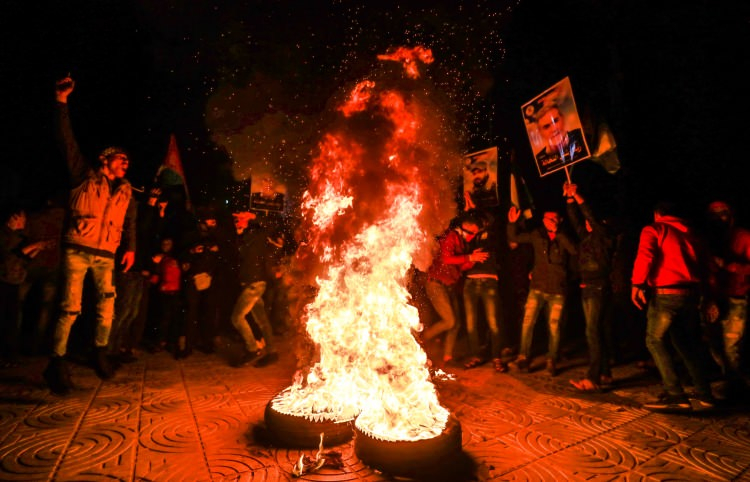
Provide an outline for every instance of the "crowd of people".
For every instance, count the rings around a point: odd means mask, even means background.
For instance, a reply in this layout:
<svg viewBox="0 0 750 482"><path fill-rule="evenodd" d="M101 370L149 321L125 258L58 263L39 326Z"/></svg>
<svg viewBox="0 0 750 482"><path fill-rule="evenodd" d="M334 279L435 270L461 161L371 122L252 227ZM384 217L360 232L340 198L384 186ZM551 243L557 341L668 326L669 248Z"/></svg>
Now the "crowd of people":
<svg viewBox="0 0 750 482"><path fill-rule="evenodd" d="M438 250L429 269L410 284L415 304L420 304L419 289L429 301L433 317L420 305L426 328L416 336L437 369L472 369L490 362L497 373L533 370L535 325L540 316L545 315L547 346L544 369L552 377L559 375L566 321L577 305L583 317L589 362L585 378L569 381L574 390L600 393L616 384L611 366L619 360L615 334L621 324L643 322L643 355L661 376L665 393L644 407L660 411L710 410L716 403L711 387L711 362L717 367L730 395L746 394L748 380L743 352L750 273L750 232L736 225L732 205L718 200L707 205L701 231L679 216L678 206L667 203L655 205L653 223L643 227L631 257L616 225L589 205L576 184L567 181L562 189L567 215L554 209L544 210L539 222L510 205L505 228L491 210L469 205L438 238ZM102 379L112 378L118 365L135 361L144 352L170 351L177 360L191 356L194 350L216 353L228 332L240 340L244 351L231 364L264 366L277 360L275 337L290 330L297 305L290 297L289 265L298 243L285 218L251 211L248 206L236 205L226 212L211 204L189 210L182 188L162 183L141 193L126 180L130 160L125 149L108 146L93 164L83 157L73 132L67 105L76 84L68 77L56 83L56 132L70 178L70 196L28 213L22 205L4 208L0 233L0 304L4 332L0 354L3 367L14 366L21 351L51 356L42 376L52 391L64 395L74 387L68 364L73 356L85 357ZM507 296L509 252L529 252L521 283L525 299L517 311L502 304L511 302ZM646 312L642 320L623 319L624 303ZM456 343L465 331L467 349L460 363ZM300 301L310 298L309 287L304 286ZM685 390L683 371L689 375L690 392ZM563 229L566 218L572 228Z"/></svg>
<svg viewBox="0 0 750 482"><path fill-rule="evenodd" d="M118 147L105 148L94 163L84 158L75 137L68 112L68 98L76 84L68 77L56 83L56 135L68 170L71 189L67 201L51 201L47 206L27 212L24 206L8 206L3 209L1 237L0 298L4 334L1 355L3 368L17 364L21 353L52 354L42 376L52 391L63 395L75 387L68 368L71 360L87 361L102 379L110 379L120 364L134 362L143 351L155 352L170 351L177 360L188 357L197 349L211 354L221 347L223 333L232 332L241 338L244 352L230 362L236 366L264 366L277 360L273 337L289 328L284 273L293 246L284 217L249 210L249 204L236 203L225 217L216 206L209 205L190 210L182 187L159 182L147 192L139 192L126 179L130 162L127 151Z"/></svg>
<svg viewBox="0 0 750 482"><path fill-rule="evenodd" d="M654 367L662 379L664 393L643 407L654 411L681 412L711 410L717 403L709 382L717 375L723 383L722 397L739 399L748 393L747 367L742 355L750 284L750 231L736 226L732 207L726 201L714 201L706 207L703 219L690 222L682 217L679 204L660 201L653 209L653 223L642 228L637 246L628 247L621 227L611 218L600 216L584 198L577 185L567 181L563 186L566 216L554 209L543 210L540 222L521 218L521 210L512 205L507 213L506 238L509 253L526 244L531 254L524 275L528 277L526 300L517 319L503 317L514 310L499 305L503 299L499 274L512 272L498 267L499 225L488 211L472 207L455 218L438 240L440 249L427 273L424 292L436 319L419 337L436 367L471 369L491 361L495 371L502 374L512 368L523 374L532 370L535 326L540 315L546 319L547 347L544 368L551 377L558 375L565 323L578 306L583 317L589 362L585 378L569 381L575 391L598 394L614 387L612 365L622 358L616 332L640 333L638 324L645 325L640 343L645 350L634 349L640 367ZM464 327L469 349L461 364L454 356L456 338ZM628 317L623 301L644 314ZM518 342L509 339L515 328L521 328ZM571 229L560 229L567 217ZM508 262L519 263L510 256Z"/></svg>

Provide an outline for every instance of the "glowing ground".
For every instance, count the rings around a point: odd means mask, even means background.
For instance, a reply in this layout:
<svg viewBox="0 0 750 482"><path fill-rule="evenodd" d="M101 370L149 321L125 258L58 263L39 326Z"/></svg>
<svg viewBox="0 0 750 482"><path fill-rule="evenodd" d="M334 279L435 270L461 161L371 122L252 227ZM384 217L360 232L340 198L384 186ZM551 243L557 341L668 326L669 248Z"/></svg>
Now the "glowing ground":
<svg viewBox="0 0 750 482"><path fill-rule="evenodd" d="M138 362L122 367L113 380L101 382L87 366L73 366L73 378L80 388L64 398L50 393L42 384L40 375L46 361L42 358L28 358L22 367L0 371L0 480L31 480L248 481L292 480L291 468L302 452L313 456L315 452L265 446L254 437L263 419L263 409L272 396L290 383L294 364L290 350L282 350L281 361L266 368L230 368L222 357L197 353L183 361L175 361L167 354L144 354ZM656 395L661 389L653 376L645 375L631 365L617 366L613 374L621 383L608 394L580 395L568 388L568 379L583 376L585 359L569 359L561 365L562 373L552 380L542 371L525 375L496 375L489 364L469 371L457 370L457 381L437 382L441 400L458 418L463 428L463 449L467 465L464 480L750 480L750 412L745 405L704 416L654 414L640 408L640 403ZM324 470L296 480L333 481L358 480L378 481L390 478L364 465L355 456L352 442L334 449L343 451L344 470Z"/></svg>

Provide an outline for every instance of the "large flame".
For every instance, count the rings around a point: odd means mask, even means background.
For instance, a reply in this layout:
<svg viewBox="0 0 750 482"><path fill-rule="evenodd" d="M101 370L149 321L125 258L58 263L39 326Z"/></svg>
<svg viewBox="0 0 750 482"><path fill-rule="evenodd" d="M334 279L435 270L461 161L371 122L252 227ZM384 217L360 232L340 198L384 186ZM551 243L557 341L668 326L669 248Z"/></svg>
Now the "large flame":
<svg viewBox="0 0 750 482"><path fill-rule="evenodd" d="M419 158L425 154L417 147L422 126L419 105L393 89L378 91L375 82L368 80L357 85L339 109L345 118L368 115L387 127L358 138L347 134L346 129L325 135L319 144L319 153L311 170L311 185L304 197L303 209L311 227L308 234L312 250L326 267L324 274L317 277L317 296L305 309L307 332L319 349L319 360L304 377L299 375L294 383L274 399L273 407L278 411L317 420L349 421L355 418L359 428L383 440L417 440L435 437L444 430L449 412L439 404L435 388L430 379L426 355L412 335L421 328L417 309L409 304L410 296L406 288L406 276L415 256L427 243L428 234L420 224L420 216L431 193L425 193L417 179L429 179L429 170L420 173ZM377 184L381 191L366 197L369 188L362 181ZM378 178L372 177L373 166L378 166ZM379 136L377 142L366 143Z"/></svg>

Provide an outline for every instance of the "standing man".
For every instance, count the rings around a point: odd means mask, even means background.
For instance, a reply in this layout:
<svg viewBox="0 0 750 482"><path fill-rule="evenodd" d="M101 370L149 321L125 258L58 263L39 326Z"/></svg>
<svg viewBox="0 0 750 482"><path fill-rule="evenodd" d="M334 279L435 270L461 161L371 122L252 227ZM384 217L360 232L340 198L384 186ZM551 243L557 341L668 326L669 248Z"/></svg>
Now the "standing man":
<svg viewBox="0 0 750 482"><path fill-rule="evenodd" d="M718 314L722 342L717 356L728 385L727 391L730 395L740 397L747 391L747 378L742 372L743 361L741 352L747 321L748 294L750 290L750 231L735 225L734 213L730 205L723 201L714 201L708 205L708 213L712 255L714 276L713 291L721 308Z"/></svg>
<svg viewBox="0 0 750 482"><path fill-rule="evenodd" d="M231 317L232 324L241 336L244 342L244 352L235 364L236 367L252 364L256 366L264 366L277 360L278 355L273 346L273 331L266 310L263 297L267 285L268 235L268 230L256 225L251 225L250 220L255 219L256 215L247 211L233 213L238 242L239 258L239 268L238 275L241 286L241 290L233 309ZM263 336L263 341L257 340L246 318L249 313Z"/></svg>
<svg viewBox="0 0 750 482"><path fill-rule="evenodd" d="M490 333L490 354L495 372L504 373L508 370L507 364L501 359L501 352L504 341L501 330L505 329L502 319L502 312L499 308L499 286L497 252L497 239L494 222L491 215L486 213L479 213L477 217L481 223L480 231L469 244L469 251L473 252L478 249L487 253L488 257L484 262L476 263L464 272L465 278L463 290L463 297L470 358L463 366L468 369L476 367L484 363L485 359L480 353L480 341L478 326L480 305L483 309Z"/></svg>
<svg viewBox="0 0 750 482"><path fill-rule="evenodd" d="M52 356L43 376L54 393L66 393L72 386L64 359L71 327L80 314L84 280L87 272L91 271L97 294L94 368L102 379L112 378L113 373L106 356L107 346L114 313L115 293L113 278L116 251L122 240L127 246L121 260L125 272L133 265L136 241L135 212L131 184L124 178L130 163L125 151L117 147L106 148L99 156L99 166L95 169L85 161L75 138L68 113L67 100L75 85L69 77L56 82L57 115L56 126L58 140L67 163L72 188L69 200L69 224L63 235L63 256L62 267L64 279L60 316L55 329Z"/></svg>
<svg viewBox="0 0 750 482"><path fill-rule="evenodd" d="M426 342L439 336L445 335L442 360L440 367L454 365L453 352L455 344L460 328L460 297L463 290L462 282L463 272L477 264L485 262L489 256L487 252L477 249L469 253L468 244L480 232L480 222L472 215L464 213L458 219L454 227L450 227L438 237L439 251L435 256L428 270L425 287L426 293L440 320L424 331L421 338Z"/></svg>
<svg viewBox="0 0 750 482"><path fill-rule="evenodd" d="M528 373L529 369L534 326L541 311L546 308L549 338L546 369L550 376L555 376L557 372L556 365L559 353L560 335L560 325L565 303L570 257L576 255L576 247L567 235L557 230L562 219L555 210L544 211L541 228L528 232L518 233L517 223L521 212L517 207L511 206L508 213L507 237L511 246L521 243L532 244L534 255L534 263L531 274L530 289L524 309L520 351L515 363L519 371Z"/></svg>
<svg viewBox="0 0 750 482"><path fill-rule="evenodd" d="M579 239L578 252L578 262L580 277L581 299L586 325L586 338L589 351L589 367L586 378L578 381L569 380L573 387L582 392L595 392L612 383L612 375L609 361L610 355L606 338L611 320L607 313L612 301L612 291L611 276L615 245L615 239L605 224L598 219L577 189L577 185L567 182L563 187L563 193L567 200L567 214ZM581 222L579 211L585 219Z"/></svg>
<svg viewBox="0 0 750 482"><path fill-rule="evenodd" d="M676 207L670 203L658 203L654 209L654 223L643 228L633 270L631 300L640 309L647 308L646 344L660 373L666 394L658 400L643 405L647 410L667 412L686 412L711 409L714 405L711 389L701 362L696 341L700 339L699 320L699 306L702 290L704 261L697 238L684 220L676 216ZM689 373L695 388L695 396L687 397L675 369L674 361L665 341L667 334Z"/></svg>

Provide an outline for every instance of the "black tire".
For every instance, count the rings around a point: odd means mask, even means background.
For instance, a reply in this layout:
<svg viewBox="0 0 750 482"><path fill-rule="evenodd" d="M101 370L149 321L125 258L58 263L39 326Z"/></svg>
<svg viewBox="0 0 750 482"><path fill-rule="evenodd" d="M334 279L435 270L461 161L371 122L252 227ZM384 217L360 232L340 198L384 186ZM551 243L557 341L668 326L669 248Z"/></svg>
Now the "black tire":
<svg viewBox="0 0 750 482"><path fill-rule="evenodd" d="M272 408L272 400L266 405L264 416L268 436L271 442L279 446L291 448L318 448L320 441L320 433L324 433L323 443L326 448L342 444L349 441L353 437L352 422L335 422L329 421L317 422L311 421L303 417L281 413Z"/></svg>
<svg viewBox="0 0 750 482"><path fill-rule="evenodd" d="M448 419L445 430L439 435L430 439L414 441L385 441L377 439L354 427L354 431L356 435L354 446L357 457L365 464L392 476L436 480L446 473L446 469L452 467L454 463L462 454L462 434L460 424L456 418L451 415Z"/></svg>

